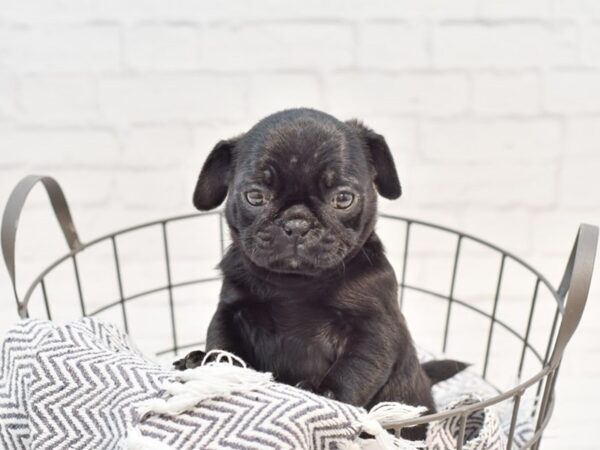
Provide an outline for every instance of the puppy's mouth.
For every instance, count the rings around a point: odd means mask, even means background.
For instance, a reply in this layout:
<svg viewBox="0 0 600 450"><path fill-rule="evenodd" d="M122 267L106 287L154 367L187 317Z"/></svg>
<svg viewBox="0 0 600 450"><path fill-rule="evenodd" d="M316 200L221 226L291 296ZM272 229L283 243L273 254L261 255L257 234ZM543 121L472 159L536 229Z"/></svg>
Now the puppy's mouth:
<svg viewBox="0 0 600 450"><path fill-rule="evenodd" d="M270 249L267 251L261 251L256 248L250 251L246 250L244 252L247 258L255 265L270 272L289 275L316 276L323 272L326 268L322 266L320 259L312 255L300 246L294 246L294 247L277 251Z"/></svg>
<svg viewBox="0 0 600 450"><path fill-rule="evenodd" d="M335 269L342 263L346 255L345 250L347 246L331 234L315 231L299 237L287 236L277 230L268 232L261 230L255 231L240 239L241 248L248 261L258 268L268 272L290 275L305 276L317 276Z"/></svg>
<svg viewBox="0 0 600 450"><path fill-rule="evenodd" d="M301 275L316 275L321 271L309 260L297 254L293 254L291 255L277 258L269 262L267 268L271 271L279 273Z"/></svg>

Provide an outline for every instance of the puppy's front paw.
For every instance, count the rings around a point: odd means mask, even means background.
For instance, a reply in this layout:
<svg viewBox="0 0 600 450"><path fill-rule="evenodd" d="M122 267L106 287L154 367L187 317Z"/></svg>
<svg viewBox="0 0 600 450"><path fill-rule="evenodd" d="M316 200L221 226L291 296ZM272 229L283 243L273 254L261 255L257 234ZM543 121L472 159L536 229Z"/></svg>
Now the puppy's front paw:
<svg viewBox="0 0 600 450"><path fill-rule="evenodd" d="M331 387L323 383L317 388L316 393L328 399L335 400L338 398L338 397L335 392Z"/></svg>
<svg viewBox="0 0 600 450"><path fill-rule="evenodd" d="M172 365L175 370L185 370L186 368L185 358L181 358L181 359L174 361Z"/></svg>
<svg viewBox="0 0 600 450"><path fill-rule="evenodd" d="M330 389L325 387L321 387L317 388L308 380L302 380L294 386L300 389L315 393L329 399L335 399L336 397L334 392Z"/></svg>
<svg viewBox="0 0 600 450"><path fill-rule="evenodd" d="M320 389L318 393L322 396L329 399L334 400L336 400L336 396L334 392L330 389L326 388L324 389Z"/></svg>
<svg viewBox="0 0 600 450"><path fill-rule="evenodd" d="M296 383L295 387L300 389L314 393L316 392L316 390L314 386L310 381L306 380L302 380L297 383Z"/></svg>
<svg viewBox="0 0 600 450"><path fill-rule="evenodd" d="M174 369L178 370L182 370L194 368L200 366L206 354L202 351L194 351L189 353L183 358L176 361L173 364Z"/></svg>

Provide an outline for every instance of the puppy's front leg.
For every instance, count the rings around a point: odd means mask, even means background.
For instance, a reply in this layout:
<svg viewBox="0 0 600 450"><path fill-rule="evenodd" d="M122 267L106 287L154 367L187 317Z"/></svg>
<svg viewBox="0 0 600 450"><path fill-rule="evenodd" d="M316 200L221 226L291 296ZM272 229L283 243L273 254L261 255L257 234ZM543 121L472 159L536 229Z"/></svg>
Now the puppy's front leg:
<svg viewBox="0 0 600 450"><path fill-rule="evenodd" d="M224 350L234 354L240 357L239 340L239 336L236 336L235 331L235 326L232 322L232 313L229 309L229 307L221 302L218 307L208 327L207 335L206 350Z"/></svg>
<svg viewBox="0 0 600 450"><path fill-rule="evenodd" d="M390 377L396 360L396 356L393 350L394 346L389 340L377 338L377 327L372 327L367 324L362 329L354 332L347 342L344 353L340 356L328 371L318 388L318 393L327 397L358 406L365 406L377 393Z"/></svg>

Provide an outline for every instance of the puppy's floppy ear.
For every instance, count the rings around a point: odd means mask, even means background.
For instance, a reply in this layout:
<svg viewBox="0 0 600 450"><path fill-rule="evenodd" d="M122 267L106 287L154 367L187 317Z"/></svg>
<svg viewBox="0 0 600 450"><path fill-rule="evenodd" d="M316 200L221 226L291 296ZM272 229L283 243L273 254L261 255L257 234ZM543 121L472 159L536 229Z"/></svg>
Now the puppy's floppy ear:
<svg viewBox="0 0 600 450"><path fill-rule="evenodd" d="M368 158L375 172L374 183L379 194L388 199L395 199L401 196L401 187L391 152L383 136L375 132L356 119L345 122L349 125L357 132L369 151Z"/></svg>
<svg viewBox="0 0 600 450"><path fill-rule="evenodd" d="M231 179L235 147L241 137L237 137L231 139L219 141L208 156L201 170L195 189L193 197L193 202L195 207L200 210L210 210L220 205L225 199Z"/></svg>

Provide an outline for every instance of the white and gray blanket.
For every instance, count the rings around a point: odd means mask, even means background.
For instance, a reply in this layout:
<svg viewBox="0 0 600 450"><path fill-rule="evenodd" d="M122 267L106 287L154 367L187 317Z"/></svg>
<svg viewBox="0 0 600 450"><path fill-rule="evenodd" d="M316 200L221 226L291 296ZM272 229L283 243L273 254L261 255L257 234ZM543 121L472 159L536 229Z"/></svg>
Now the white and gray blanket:
<svg viewBox="0 0 600 450"><path fill-rule="evenodd" d="M457 420L450 419L430 425L426 443L414 443L395 438L381 428L391 420L414 417L422 410L397 404L385 404L369 412L272 381L270 374L264 374L223 362L214 363L192 370L177 372L145 357L118 328L89 318L61 325L39 320L24 320L15 325L6 336L0 354L0 448L7 450L115 449L294 449L427 448L441 450L454 448L458 433ZM464 449L504 449L510 416L500 410L484 409L468 418ZM435 387L434 395L440 409L452 408L494 394L474 373L466 372ZM529 419L519 417L515 435L517 447L531 437L532 427ZM363 432L374 435L375 439L360 439Z"/></svg>

